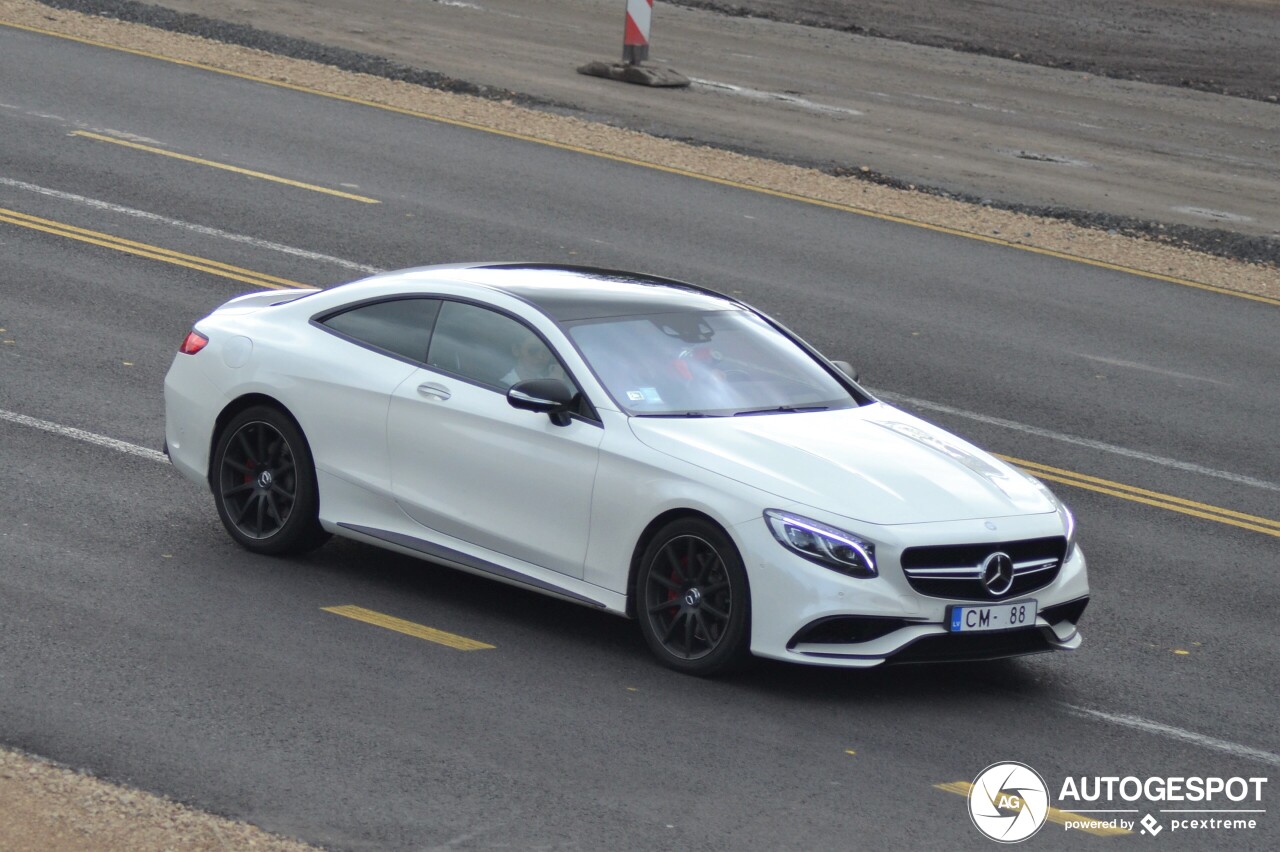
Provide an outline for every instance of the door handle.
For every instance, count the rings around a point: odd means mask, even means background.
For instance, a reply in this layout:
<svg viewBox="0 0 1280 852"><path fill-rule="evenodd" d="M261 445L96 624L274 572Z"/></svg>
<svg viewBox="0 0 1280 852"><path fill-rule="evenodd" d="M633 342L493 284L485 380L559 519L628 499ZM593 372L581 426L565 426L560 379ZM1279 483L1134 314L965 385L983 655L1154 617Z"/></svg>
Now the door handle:
<svg viewBox="0 0 1280 852"><path fill-rule="evenodd" d="M420 394L427 397L441 401L448 400L451 396L451 392L444 386L440 384L428 382L419 385L417 389Z"/></svg>

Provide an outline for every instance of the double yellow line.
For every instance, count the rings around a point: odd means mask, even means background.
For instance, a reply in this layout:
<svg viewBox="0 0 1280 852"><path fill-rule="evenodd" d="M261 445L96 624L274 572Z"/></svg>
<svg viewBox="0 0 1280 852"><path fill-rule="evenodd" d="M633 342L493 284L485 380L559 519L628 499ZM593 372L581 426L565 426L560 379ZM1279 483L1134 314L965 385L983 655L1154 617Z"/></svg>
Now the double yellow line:
<svg viewBox="0 0 1280 852"><path fill-rule="evenodd" d="M302 283L143 243L26 214L6 208L0 208L0 221L26 228L112 249L117 251L184 267L264 288L275 289L309 288Z"/></svg>
<svg viewBox="0 0 1280 852"><path fill-rule="evenodd" d="M1025 470L1038 478L1104 494L1155 507L1221 523L1280 538L1280 521L1244 513L1083 474L1009 456L997 454L1001 458Z"/></svg>

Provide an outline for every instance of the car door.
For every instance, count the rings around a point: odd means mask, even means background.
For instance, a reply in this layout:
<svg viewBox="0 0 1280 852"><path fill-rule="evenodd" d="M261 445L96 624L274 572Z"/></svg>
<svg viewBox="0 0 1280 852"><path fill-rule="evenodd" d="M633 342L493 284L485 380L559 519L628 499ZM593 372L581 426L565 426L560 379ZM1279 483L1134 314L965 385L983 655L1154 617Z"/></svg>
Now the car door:
<svg viewBox="0 0 1280 852"><path fill-rule="evenodd" d="M315 335L314 342L305 346L291 345L283 374L292 378L276 382L280 387L289 387L288 403L305 429L318 470L335 474L348 482L384 495L391 489L385 432L385 418L390 396L411 372L424 362L432 327L441 303L438 299L414 296L389 298L347 305L314 318L308 335Z"/></svg>
<svg viewBox="0 0 1280 852"><path fill-rule="evenodd" d="M573 383L544 340L529 327L507 314L468 302L444 301L434 327L427 366L410 375L393 394L388 417L388 436L394 498L411 518L429 528L495 552L581 578L588 540L592 493L603 429L588 418L572 417L566 425L555 425L548 415L513 408L506 400L506 390L519 379L558 377Z"/></svg>

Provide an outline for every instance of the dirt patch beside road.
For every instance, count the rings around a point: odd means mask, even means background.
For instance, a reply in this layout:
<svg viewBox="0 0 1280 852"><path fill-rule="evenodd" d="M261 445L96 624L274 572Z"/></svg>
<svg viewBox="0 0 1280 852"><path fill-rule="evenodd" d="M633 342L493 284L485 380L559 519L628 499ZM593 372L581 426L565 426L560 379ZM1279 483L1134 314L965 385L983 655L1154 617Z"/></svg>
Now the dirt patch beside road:
<svg viewBox="0 0 1280 852"><path fill-rule="evenodd" d="M203 813L163 798L114 785L82 773L0 748L0 848L9 852L76 852L161 852L165 850L262 850L266 852L313 852L315 847L272 835L255 827Z"/></svg>
<svg viewBox="0 0 1280 852"><path fill-rule="evenodd" d="M1052 0L1032 3L1003 0L864 0L854 3L843 0L666 0L675 5L760 17L1023 61L1034 64L1276 102L1280 97L1280 0Z"/></svg>

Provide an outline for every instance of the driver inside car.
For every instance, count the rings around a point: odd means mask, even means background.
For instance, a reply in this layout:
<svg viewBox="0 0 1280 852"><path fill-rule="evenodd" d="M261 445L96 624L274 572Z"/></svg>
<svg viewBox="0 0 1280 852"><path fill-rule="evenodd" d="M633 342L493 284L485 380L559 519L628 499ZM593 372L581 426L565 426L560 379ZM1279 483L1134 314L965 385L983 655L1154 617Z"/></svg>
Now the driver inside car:
<svg viewBox="0 0 1280 852"><path fill-rule="evenodd" d="M554 378L566 382L565 373L544 343L531 334L512 344L510 349L515 361L510 371L502 377L502 383L509 387L519 382L534 379Z"/></svg>

